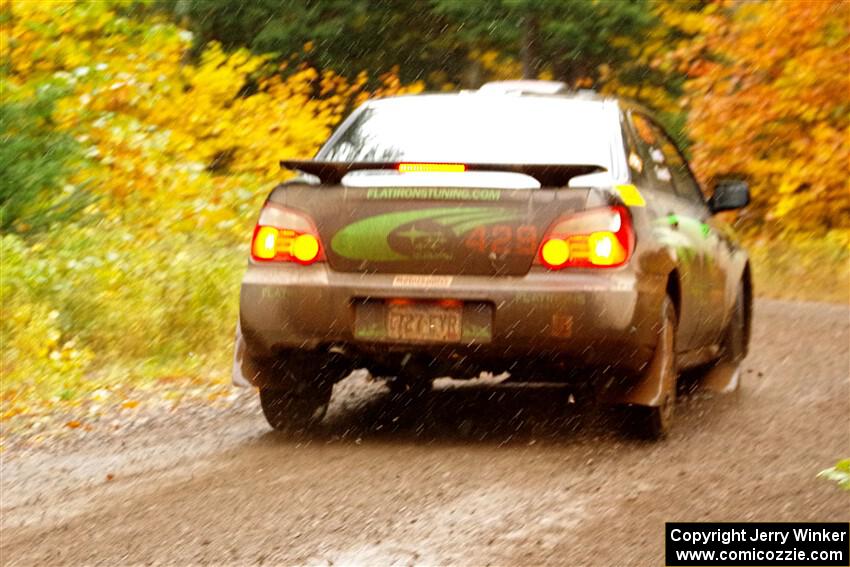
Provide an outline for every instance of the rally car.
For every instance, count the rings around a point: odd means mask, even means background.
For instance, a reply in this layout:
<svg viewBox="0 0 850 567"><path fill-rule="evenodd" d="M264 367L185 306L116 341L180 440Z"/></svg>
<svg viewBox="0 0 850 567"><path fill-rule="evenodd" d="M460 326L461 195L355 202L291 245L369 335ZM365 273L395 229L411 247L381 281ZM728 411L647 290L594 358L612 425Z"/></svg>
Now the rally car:
<svg viewBox="0 0 850 567"><path fill-rule="evenodd" d="M752 288L748 256L716 213L748 205L747 183L731 177L717 180L709 193L697 182L680 150L650 112L632 103L587 92L571 92L559 83L518 81L484 85L479 91L401 96L366 102L342 123L312 160L283 160L282 167L299 175L274 189L263 204L251 241L249 262L242 284L233 373L236 385L258 387L262 410L273 429L302 431L321 420L336 382L358 367L387 378L396 392L421 392L438 376L471 377L485 371L510 373L512 379L560 381L626 412L634 431L657 439L671 428L679 373L686 369L709 369L719 364L737 365L747 352L750 331Z"/></svg>

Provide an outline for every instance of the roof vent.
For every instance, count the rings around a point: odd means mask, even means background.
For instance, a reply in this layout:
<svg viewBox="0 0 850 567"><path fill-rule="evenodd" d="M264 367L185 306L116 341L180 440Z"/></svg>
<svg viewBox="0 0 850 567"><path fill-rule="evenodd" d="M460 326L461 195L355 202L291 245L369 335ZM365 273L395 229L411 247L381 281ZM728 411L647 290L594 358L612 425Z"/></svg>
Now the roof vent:
<svg viewBox="0 0 850 567"><path fill-rule="evenodd" d="M480 87L479 92L486 93L513 94L534 94L545 95L564 94L569 92L567 85L559 81L529 80L512 80L508 81L501 81L489 82Z"/></svg>

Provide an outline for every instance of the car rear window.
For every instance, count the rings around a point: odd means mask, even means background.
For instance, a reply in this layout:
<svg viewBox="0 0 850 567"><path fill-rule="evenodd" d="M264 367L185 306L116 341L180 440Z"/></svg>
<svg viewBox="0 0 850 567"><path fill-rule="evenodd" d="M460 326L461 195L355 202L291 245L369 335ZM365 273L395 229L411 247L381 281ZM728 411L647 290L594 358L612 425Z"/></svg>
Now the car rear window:
<svg viewBox="0 0 850 567"><path fill-rule="evenodd" d="M403 161L474 163L566 164L595 164L610 169L611 157L610 126L606 118L605 108L601 102L557 98L462 95L405 97L368 103L320 152L317 157L332 161L358 161L362 162Z"/></svg>

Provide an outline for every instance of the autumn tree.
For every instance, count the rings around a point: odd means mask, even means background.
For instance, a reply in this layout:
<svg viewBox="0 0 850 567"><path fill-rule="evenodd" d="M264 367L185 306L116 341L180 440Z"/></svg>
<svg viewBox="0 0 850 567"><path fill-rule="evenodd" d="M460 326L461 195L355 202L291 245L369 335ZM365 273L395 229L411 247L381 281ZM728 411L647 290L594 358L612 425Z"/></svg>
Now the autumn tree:
<svg viewBox="0 0 850 567"><path fill-rule="evenodd" d="M231 350L236 291L257 209L270 188L289 174L278 167L281 157L311 157L346 111L366 98L420 90L421 84L404 85L392 74L379 75L367 91L365 73L348 80L333 72L298 65L282 78L271 58L240 49L227 51L214 41L190 58L192 34L168 21L158 10L139 10L123 0L91 2L0 2L0 243L2 262L0 337L0 419L31 411L32 399L72 401L102 389L106 375L119 365L118 383L150 375L151 362L167 375L188 375L185 364ZM227 368L226 359L214 367Z"/></svg>
<svg viewBox="0 0 850 567"><path fill-rule="evenodd" d="M199 52L211 41L219 43L228 51L246 47L258 54L270 54L278 60L291 63L283 70L286 74L302 64L321 69L331 69L348 79L355 79L359 73L367 70L372 78L397 69L403 82L419 81L438 72L435 76L457 78L467 63L467 51L454 34L456 23L433 11L428 3L414 4L406 0L385 0L379 3L368 0L323 0L316 2L285 0L255 0L247 3L241 0L164 0L159 5L195 34L195 51Z"/></svg>
<svg viewBox="0 0 850 567"><path fill-rule="evenodd" d="M781 219L785 227L850 228L850 183L847 166L850 162L850 3L845 0L787 0L781 3L747 2L722 4L704 37L707 57L686 87L690 107L689 130L694 142L694 162L705 179L731 172L744 175L750 179L755 200L752 216L769 222Z"/></svg>
<svg viewBox="0 0 850 567"><path fill-rule="evenodd" d="M635 58L634 48L655 26L664 25L655 13L655 0L633 0L594 2L583 0L497 0L486 2L447 0L425 0L413 4L404 0L387 0L377 3L367 0L322 0L310 3L275 0L258 0L247 4L236 0L166 0L160 5L195 32L196 49L211 41L219 42L228 50L246 46L258 53L274 53L279 59L307 63L318 68L332 69L349 78L366 69L375 75L398 68L402 81L425 80L433 89L449 85L473 87L501 73L487 64L497 52L505 63L511 60L523 63L511 69L528 77L544 76L566 81L572 85L594 86L602 76L602 64L617 70L629 63L627 72L619 76L621 83L650 82L665 85L660 67L651 68L643 58ZM699 4L699 0L688 0L685 5Z"/></svg>

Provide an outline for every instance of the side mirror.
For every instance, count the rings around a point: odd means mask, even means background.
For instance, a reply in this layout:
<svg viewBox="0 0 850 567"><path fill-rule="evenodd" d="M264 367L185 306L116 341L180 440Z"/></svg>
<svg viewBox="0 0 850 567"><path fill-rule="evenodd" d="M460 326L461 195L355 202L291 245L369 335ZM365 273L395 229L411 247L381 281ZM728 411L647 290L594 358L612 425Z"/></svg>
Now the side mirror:
<svg viewBox="0 0 850 567"><path fill-rule="evenodd" d="M745 181L738 179L720 179L715 185L713 196L709 199L708 204L712 213L743 208L749 204L750 198L748 185Z"/></svg>

